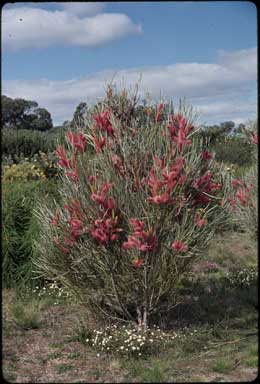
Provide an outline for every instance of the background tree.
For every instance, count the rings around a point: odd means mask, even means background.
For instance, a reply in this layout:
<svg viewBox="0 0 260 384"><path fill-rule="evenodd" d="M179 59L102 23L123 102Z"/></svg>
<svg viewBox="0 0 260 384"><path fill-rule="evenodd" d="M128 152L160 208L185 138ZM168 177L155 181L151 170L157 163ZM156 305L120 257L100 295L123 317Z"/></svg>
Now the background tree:
<svg viewBox="0 0 260 384"><path fill-rule="evenodd" d="M2 109L2 126L3 128L26 129L33 129L38 130L45 131L53 127L53 125L50 113L44 108L38 108L38 103L34 101L27 100L19 98L13 99L4 95L3 95L1 99Z"/></svg>
<svg viewBox="0 0 260 384"><path fill-rule="evenodd" d="M83 120L87 113L88 109L88 107L86 103L84 102L80 102L76 108L76 109L73 115L72 123L73 125L78 124Z"/></svg>
<svg viewBox="0 0 260 384"><path fill-rule="evenodd" d="M53 126L51 115L46 109L42 108L36 108L30 116L29 114L28 118L31 120L30 125L31 129L36 130L42 131L46 131L52 128Z"/></svg>

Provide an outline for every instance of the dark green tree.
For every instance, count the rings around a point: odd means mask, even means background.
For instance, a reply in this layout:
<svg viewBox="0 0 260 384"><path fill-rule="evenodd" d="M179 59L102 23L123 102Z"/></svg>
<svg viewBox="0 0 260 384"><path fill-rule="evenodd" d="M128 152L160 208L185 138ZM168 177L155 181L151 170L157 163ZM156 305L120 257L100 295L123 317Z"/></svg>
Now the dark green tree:
<svg viewBox="0 0 260 384"><path fill-rule="evenodd" d="M85 117L88 111L88 107L86 103L85 102L81 102L76 108L76 109L73 115L72 124L79 124L81 120Z"/></svg>
<svg viewBox="0 0 260 384"><path fill-rule="evenodd" d="M222 134L229 134L233 132L231 131L233 131L235 127L235 123L232 121L227 121L220 124L220 129Z"/></svg>
<svg viewBox="0 0 260 384"><path fill-rule="evenodd" d="M13 99L4 95L1 97L2 117L2 126L3 128L26 129L32 129L44 131L49 129L53 127L51 116L47 110L43 108L38 108L38 103L34 101L26 100L21 98L17 98Z"/></svg>
<svg viewBox="0 0 260 384"><path fill-rule="evenodd" d="M30 116L31 121L30 123L31 129L36 130L42 131L46 131L52 128L53 126L51 115L46 109L42 108L36 108Z"/></svg>
<svg viewBox="0 0 260 384"><path fill-rule="evenodd" d="M25 100L19 98L13 99L3 95L1 99L2 109L2 126L7 127L19 129L24 129L28 128L28 124L30 121L30 115L34 108L37 108L38 106L37 102Z"/></svg>
<svg viewBox="0 0 260 384"><path fill-rule="evenodd" d="M239 134L239 135L243 134L246 128L246 125L242 123L240 123L236 129L235 127L234 133L235 135Z"/></svg>

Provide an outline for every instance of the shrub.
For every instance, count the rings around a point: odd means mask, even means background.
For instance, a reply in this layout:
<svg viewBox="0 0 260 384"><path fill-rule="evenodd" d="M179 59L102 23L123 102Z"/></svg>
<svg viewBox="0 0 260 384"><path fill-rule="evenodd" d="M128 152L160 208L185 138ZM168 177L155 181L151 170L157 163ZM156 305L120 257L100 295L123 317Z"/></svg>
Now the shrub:
<svg viewBox="0 0 260 384"><path fill-rule="evenodd" d="M18 299L13 302L11 306L11 310L13 317L14 322L20 327L26 330L31 329L36 329L40 327L40 313L41 305L39 301L34 299L32 300L28 303L26 303Z"/></svg>
<svg viewBox="0 0 260 384"><path fill-rule="evenodd" d="M46 177L39 167L36 165L27 161L24 162L19 164L14 164L10 166L3 166L3 174L2 181L5 182L25 181L34 180L38 180L42 178L46 178Z"/></svg>
<svg viewBox="0 0 260 384"><path fill-rule="evenodd" d="M37 244L40 256L35 262L38 271L51 279L56 279L78 291L83 301L99 314L135 322L146 327L150 316L175 306L177 281L203 253L215 230L226 221L228 204L226 199L229 189L229 174L213 160L211 152L201 150L196 141L192 109L181 102L176 112L168 105L159 104L155 108L155 116L148 111L140 124L135 115L137 96L129 97L124 89L118 96L110 92L92 115L87 117L81 131L68 132L66 146L57 147L58 163L64 171L61 190L62 202L53 210L46 204L39 207L37 215L40 227L40 235ZM88 142L97 151L94 156L85 150Z"/></svg>
<svg viewBox="0 0 260 384"><path fill-rule="evenodd" d="M258 169L257 162L258 158L257 153L258 140L257 131L257 125L254 121L244 132L246 139L252 144L254 149L252 153L254 161L253 165L247 170L246 170L243 178L235 178L232 180L233 192L230 197L234 212L234 216L236 220L242 229L250 234L252 238L257 239L258 237L258 207L257 203L258 189Z"/></svg>
<svg viewBox="0 0 260 384"><path fill-rule="evenodd" d="M2 181L4 182L23 181L36 180L55 177L58 176L58 168L56 162L56 158L55 154L50 152L46 154L40 151L39 154L35 154L30 160L21 156L18 163L14 163L10 157L4 157L2 167Z"/></svg>
<svg viewBox="0 0 260 384"><path fill-rule="evenodd" d="M39 154L34 155L32 159L31 158L31 162L35 164L40 168L43 175L47 178L57 177L58 176L58 172L59 170L57 166L57 158L54 152L50 152L46 153L42 152L39 152Z"/></svg>
<svg viewBox="0 0 260 384"><path fill-rule="evenodd" d="M244 138L232 136L225 136L213 145L209 147L211 151L215 152L215 157L217 161L222 162L229 164L233 164L239 166L250 166L253 161L253 151L252 144L247 142Z"/></svg>
<svg viewBox="0 0 260 384"><path fill-rule="evenodd" d="M54 129L50 132L43 132L27 130L17 130L10 128L2 128L2 142L1 147L3 155L10 156L15 162L19 162L19 157L24 156L30 158L41 151L46 153L54 150L57 144L58 139L61 143L64 139L65 132L61 129Z"/></svg>
<svg viewBox="0 0 260 384"><path fill-rule="evenodd" d="M33 275L32 268L32 264L31 260L34 254L33 245L33 239L37 239L38 235L38 225L32 212L38 199L48 199L50 204L53 195L57 197L57 191L55 182L51 180L40 180L31 182L14 182L10 183L4 182L2 185L2 253L3 257L2 262L2 284L7 287L15 286L18 282L31 283L31 279Z"/></svg>

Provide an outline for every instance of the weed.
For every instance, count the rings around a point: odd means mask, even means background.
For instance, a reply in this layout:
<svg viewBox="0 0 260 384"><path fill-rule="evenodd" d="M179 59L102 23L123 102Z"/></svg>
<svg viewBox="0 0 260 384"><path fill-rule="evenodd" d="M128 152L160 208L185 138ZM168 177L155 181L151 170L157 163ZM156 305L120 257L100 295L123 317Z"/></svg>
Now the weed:
<svg viewBox="0 0 260 384"><path fill-rule="evenodd" d="M40 327L40 311L41 307L39 301L33 300L29 303L24 304L22 301L16 300L11 304L11 310L13 317L14 322L19 326L25 330L30 329L36 329Z"/></svg>
<svg viewBox="0 0 260 384"><path fill-rule="evenodd" d="M256 357L250 357L250 358L245 360L244 363L247 367L253 368L257 368L258 366L258 358Z"/></svg>
<svg viewBox="0 0 260 384"><path fill-rule="evenodd" d="M63 347L63 343L52 343L48 345L50 346L48 347L53 348L59 348Z"/></svg>
<svg viewBox="0 0 260 384"><path fill-rule="evenodd" d="M53 360L58 358L62 356L62 353L58 351L51 353L48 355L48 360Z"/></svg>
<svg viewBox="0 0 260 384"><path fill-rule="evenodd" d="M15 381L17 376L16 370L14 370L10 368L6 369L4 369L3 373L3 377L6 381L7 382L11 382L11 383Z"/></svg>
<svg viewBox="0 0 260 384"><path fill-rule="evenodd" d="M56 371L57 369L57 373L61 374L68 371L73 369L75 367L71 365L66 365L62 364L62 365L57 366Z"/></svg>
<svg viewBox="0 0 260 384"><path fill-rule="evenodd" d="M68 337L66 341L68 342L72 342L77 341L83 344L86 344L87 342L86 340L90 339L91 335L91 331L81 322L79 322L74 328L70 337Z"/></svg>
<svg viewBox="0 0 260 384"><path fill-rule="evenodd" d="M233 362L227 359L222 359L222 358L220 359L215 361L212 367L213 371L220 373L226 373L232 370L233 366L234 366Z"/></svg>
<svg viewBox="0 0 260 384"><path fill-rule="evenodd" d="M73 353L69 353L67 357L69 359L75 359L81 356L80 352L71 352Z"/></svg>

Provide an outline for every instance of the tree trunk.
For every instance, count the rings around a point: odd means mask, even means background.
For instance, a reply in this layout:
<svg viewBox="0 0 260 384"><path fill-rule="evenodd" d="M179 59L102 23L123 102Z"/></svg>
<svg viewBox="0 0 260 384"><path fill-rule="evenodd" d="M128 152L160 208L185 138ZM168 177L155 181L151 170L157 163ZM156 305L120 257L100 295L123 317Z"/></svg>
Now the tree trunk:
<svg viewBox="0 0 260 384"><path fill-rule="evenodd" d="M146 331L147 329L148 323L147 314L147 310L146 306L145 306L142 311L140 307L137 308L137 313L138 329Z"/></svg>

